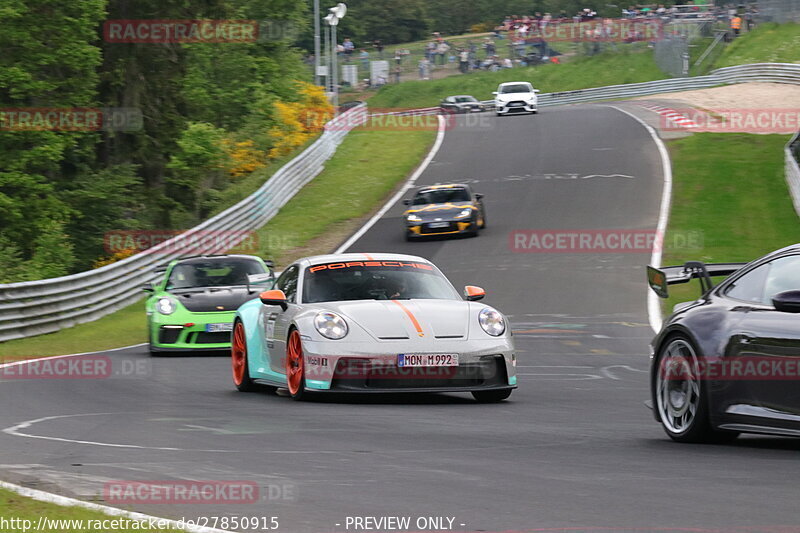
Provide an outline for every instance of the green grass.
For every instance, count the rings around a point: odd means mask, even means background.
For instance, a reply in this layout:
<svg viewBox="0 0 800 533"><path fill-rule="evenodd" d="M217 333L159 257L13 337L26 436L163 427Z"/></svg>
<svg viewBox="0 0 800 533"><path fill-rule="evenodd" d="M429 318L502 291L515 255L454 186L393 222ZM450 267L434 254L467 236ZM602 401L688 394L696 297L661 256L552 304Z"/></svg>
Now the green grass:
<svg viewBox="0 0 800 533"><path fill-rule="evenodd" d="M640 45L620 45L618 53L608 52L593 57L579 57L559 65L551 64L533 67L507 69L496 72L478 72L435 80L411 81L385 87L369 100L370 106L385 108L414 108L436 106L444 97L455 94L470 94L481 100L489 100L499 83L511 81L529 81L542 92L555 92L610 85L650 81L667 77L657 67L650 51Z"/></svg>
<svg viewBox="0 0 800 533"><path fill-rule="evenodd" d="M742 64L766 62L778 62L795 63L800 62L800 24L794 23L781 24L771 23L764 23L751 32L744 34L726 47L722 54L715 62L714 67L718 68Z"/></svg>
<svg viewBox="0 0 800 533"><path fill-rule="evenodd" d="M143 300L135 303L98 320L62 330L55 333L0 343L0 357L9 358L28 358L32 357L98 351L146 342L146 320Z"/></svg>
<svg viewBox="0 0 800 533"><path fill-rule="evenodd" d="M348 227L380 206L389 194L423 159L434 139L436 133L432 131L354 131L347 136L322 173L303 189L265 226L258 231L259 254L264 257L276 258L280 267L293 257L287 255L314 240L322 240L307 253L326 253L347 236ZM0 357L23 358L102 350L146 342L144 302L140 301L95 322L83 324L51 334L0 343ZM330 236L327 243L324 239L326 234Z"/></svg>
<svg viewBox="0 0 800 533"><path fill-rule="evenodd" d="M103 524L91 521L113 520L122 518L108 515L99 512L76 507L68 507L42 502L21 496L15 493L4 489L0 489L0 517L8 521L19 519L8 524L14 527L2 531L24 531L21 521L28 520L30 527L27 531L33 531L37 526L41 516L52 520L83 520L83 528L73 527L80 524L72 523L50 524L51 527L45 527L41 532L76 533L86 533L90 531L103 531L102 527L88 527ZM152 529L148 527L134 528L114 528L113 533L125 533L134 532L141 533L153 532L179 531L174 529ZM113 525L108 521L106 525Z"/></svg>
<svg viewBox="0 0 800 533"><path fill-rule="evenodd" d="M749 261L771 251L800 241L800 220L794 210L784 175L783 149L789 137L780 135L768 135L699 133L682 139L669 142L674 177L672 203L662 265L678 265L690 260L701 260L705 262L734 262ZM697 282L670 287L669 308L677 302L696 299L699 292ZM703 235L700 248L682 248L671 243L692 232Z"/></svg>

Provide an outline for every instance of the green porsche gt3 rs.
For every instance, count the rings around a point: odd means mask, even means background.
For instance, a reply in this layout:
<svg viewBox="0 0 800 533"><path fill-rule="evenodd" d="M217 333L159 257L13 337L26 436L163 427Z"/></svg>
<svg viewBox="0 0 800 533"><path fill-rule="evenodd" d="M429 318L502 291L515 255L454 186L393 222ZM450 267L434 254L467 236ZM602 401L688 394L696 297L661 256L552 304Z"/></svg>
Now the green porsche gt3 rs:
<svg viewBox="0 0 800 533"><path fill-rule="evenodd" d="M145 291L152 293L146 300L146 307L150 348L151 353L187 351L217 351L230 349L232 325L237 308L245 302L258 297L259 293L273 287L274 275L271 262L249 255L205 255L175 260L163 266L164 275L161 280L143 287Z"/></svg>

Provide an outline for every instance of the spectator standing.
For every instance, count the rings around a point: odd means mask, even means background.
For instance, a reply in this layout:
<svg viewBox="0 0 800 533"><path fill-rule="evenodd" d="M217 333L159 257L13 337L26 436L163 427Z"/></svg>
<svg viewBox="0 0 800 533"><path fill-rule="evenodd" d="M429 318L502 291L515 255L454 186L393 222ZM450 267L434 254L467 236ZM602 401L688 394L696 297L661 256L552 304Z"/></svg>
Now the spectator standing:
<svg viewBox="0 0 800 533"><path fill-rule="evenodd" d="M468 72L469 68L469 52L465 49L461 49L459 53L459 68L460 72L464 73L464 74Z"/></svg>
<svg viewBox="0 0 800 533"><path fill-rule="evenodd" d="M747 32L749 32L753 29L755 16L754 10L752 6L747 8L744 15L745 27Z"/></svg>
<svg viewBox="0 0 800 533"><path fill-rule="evenodd" d="M345 38L342 45L344 49L345 61L349 63L353 52L355 48L353 43L350 38Z"/></svg>
<svg viewBox="0 0 800 533"><path fill-rule="evenodd" d="M737 15L734 15L730 22L730 26L733 32L734 37L739 37L742 25L742 18Z"/></svg>
<svg viewBox="0 0 800 533"><path fill-rule="evenodd" d="M359 58L361 62L364 69L368 71L369 69L369 54L365 49L361 49L359 54Z"/></svg>
<svg viewBox="0 0 800 533"><path fill-rule="evenodd" d="M431 61L424 57L420 59L418 64L419 78L423 80L427 80L430 79L430 73Z"/></svg>
<svg viewBox="0 0 800 533"><path fill-rule="evenodd" d="M394 60L397 66L401 65L403 57L403 56L400 50L398 50L400 49L396 50L394 56Z"/></svg>
<svg viewBox="0 0 800 533"><path fill-rule="evenodd" d="M437 45L436 52L440 60L441 65L445 65L448 51L450 50L450 46L446 42L442 41Z"/></svg>
<svg viewBox="0 0 800 533"><path fill-rule="evenodd" d="M400 83L401 79L401 72L402 72L401 68L399 65L395 66L392 72L392 74L394 78L394 82L396 83Z"/></svg>
<svg viewBox="0 0 800 533"><path fill-rule="evenodd" d="M381 40L377 39L373 41L373 46L377 53L379 59L383 59L383 53L384 47Z"/></svg>

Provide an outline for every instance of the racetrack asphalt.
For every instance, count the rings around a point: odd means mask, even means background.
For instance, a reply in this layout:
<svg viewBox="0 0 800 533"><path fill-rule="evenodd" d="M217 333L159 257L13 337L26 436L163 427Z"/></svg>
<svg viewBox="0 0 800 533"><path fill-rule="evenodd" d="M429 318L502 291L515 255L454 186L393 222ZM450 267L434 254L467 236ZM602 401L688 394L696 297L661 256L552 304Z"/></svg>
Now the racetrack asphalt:
<svg viewBox="0 0 800 533"><path fill-rule="evenodd" d="M324 396L301 403L267 393L242 394L233 389L227 357L202 356L150 358L144 346L111 353L115 374L105 379L59 380L5 379L0 387L0 478L85 498L102 494L104 482L121 480L240 480L257 483L262 495L256 504L122 505L149 514L177 518L206 516L279 517L279 532L355 532L346 517L410 516L413 531L417 517L453 517L453 531L616 530L771 531L774 526L790 526L780 531L800 531L795 502L798 440L747 436L730 445L678 445L668 440L643 403L648 397L648 342L652 335L647 316L645 270L650 252L519 253L508 236L518 230L655 230L663 183L661 159L647 131L629 116L603 105L544 108L538 116L461 116L417 184L453 181L467 182L485 196L488 226L478 237L407 243L403 239L400 203L392 207L349 251L414 253L434 261L457 287L473 283L487 289L486 302L510 316L518 351L519 388L506 403L476 405L468 395L374 396Z"/></svg>

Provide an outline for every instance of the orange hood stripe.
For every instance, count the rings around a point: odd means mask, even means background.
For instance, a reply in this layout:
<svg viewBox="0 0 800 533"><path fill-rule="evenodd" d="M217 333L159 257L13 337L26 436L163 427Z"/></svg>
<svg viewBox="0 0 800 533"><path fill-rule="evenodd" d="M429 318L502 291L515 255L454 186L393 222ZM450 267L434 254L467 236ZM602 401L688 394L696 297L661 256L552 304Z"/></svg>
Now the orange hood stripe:
<svg viewBox="0 0 800 533"><path fill-rule="evenodd" d="M420 324L414 314L403 304L397 300L390 300L399 306L405 313L409 318L414 326L419 336L422 337L425 335L422 329Z"/></svg>

